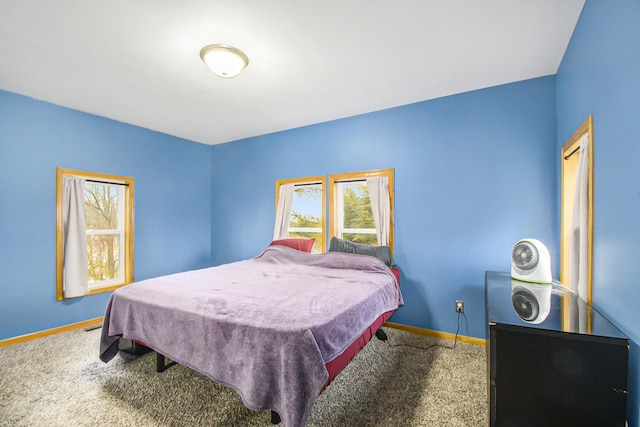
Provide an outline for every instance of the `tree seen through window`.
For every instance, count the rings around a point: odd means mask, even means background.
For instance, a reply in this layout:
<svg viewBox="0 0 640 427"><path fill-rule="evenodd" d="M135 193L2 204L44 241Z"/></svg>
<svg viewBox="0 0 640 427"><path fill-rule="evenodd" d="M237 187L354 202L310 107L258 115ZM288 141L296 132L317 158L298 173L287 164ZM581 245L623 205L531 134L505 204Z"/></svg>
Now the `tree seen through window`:
<svg viewBox="0 0 640 427"><path fill-rule="evenodd" d="M377 245L377 237L375 233L375 227L369 194L366 182L359 181L357 182L349 182L339 183L340 189L343 216L342 225L342 238L351 242Z"/></svg>
<svg viewBox="0 0 640 427"><path fill-rule="evenodd" d="M119 193L117 185L101 184L86 182L85 187L85 218L87 234L88 278L89 284L118 279L120 275L120 239L121 235L119 231L118 214Z"/></svg>

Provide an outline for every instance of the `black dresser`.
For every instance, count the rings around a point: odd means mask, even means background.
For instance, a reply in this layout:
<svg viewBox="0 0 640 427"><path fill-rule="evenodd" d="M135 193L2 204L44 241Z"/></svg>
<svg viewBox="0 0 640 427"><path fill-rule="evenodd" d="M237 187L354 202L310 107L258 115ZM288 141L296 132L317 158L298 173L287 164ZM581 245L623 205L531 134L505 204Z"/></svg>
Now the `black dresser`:
<svg viewBox="0 0 640 427"><path fill-rule="evenodd" d="M485 291L488 332L487 350L489 391L490 425L502 427L579 426L626 426L629 339L595 310L560 284L535 284L512 280L509 272L485 272Z"/></svg>

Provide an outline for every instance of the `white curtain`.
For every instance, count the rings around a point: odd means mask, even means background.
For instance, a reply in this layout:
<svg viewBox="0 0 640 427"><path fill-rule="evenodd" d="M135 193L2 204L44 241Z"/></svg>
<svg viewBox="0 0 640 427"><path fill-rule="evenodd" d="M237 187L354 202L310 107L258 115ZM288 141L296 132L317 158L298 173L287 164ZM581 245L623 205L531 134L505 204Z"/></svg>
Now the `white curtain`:
<svg viewBox="0 0 640 427"><path fill-rule="evenodd" d="M589 190L588 186L589 168L590 161L589 156L589 134L585 134L580 143L577 178L576 183L573 210L573 214L570 239L569 258L570 263L569 268L570 286L571 290L584 300L588 297L587 293L588 277L588 196Z"/></svg>
<svg viewBox="0 0 640 427"><path fill-rule="evenodd" d="M366 182L369 194L378 242L381 246L389 244L390 214L390 201L388 181L387 176L379 177L367 178Z"/></svg>
<svg viewBox="0 0 640 427"><path fill-rule="evenodd" d="M280 186L279 190L279 194L273 238L274 240L287 238L291 212L294 186L293 184L285 184Z"/></svg>
<svg viewBox="0 0 640 427"><path fill-rule="evenodd" d="M82 296L88 294L88 276L86 232L84 198L84 179L64 175L63 180L63 261L63 293L65 298L70 298Z"/></svg>

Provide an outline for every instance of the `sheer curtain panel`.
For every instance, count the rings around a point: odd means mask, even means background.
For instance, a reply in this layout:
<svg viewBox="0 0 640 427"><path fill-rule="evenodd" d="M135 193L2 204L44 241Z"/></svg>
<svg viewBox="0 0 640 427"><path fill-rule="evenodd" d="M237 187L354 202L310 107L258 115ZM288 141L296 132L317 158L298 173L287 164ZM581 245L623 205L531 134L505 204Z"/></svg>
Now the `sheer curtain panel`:
<svg viewBox="0 0 640 427"><path fill-rule="evenodd" d="M389 188L387 176L367 178L366 182L369 194L376 231L379 246L388 245L389 241L390 214L391 214Z"/></svg>
<svg viewBox="0 0 640 427"><path fill-rule="evenodd" d="M273 238L274 240L287 238L293 197L294 185L292 184L284 184L279 187L279 194Z"/></svg>
<svg viewBox="0 0 640 427"><path fill-rule="evenodd" d="M63 241L64 254L63 259L63 292L66 299L85 295L89 293L88 284L87 251L84 196L84 179L69 176L65 176L63 180L64 191L63 198L63 222L64 226Z"/></svg>
<svg viewBox="0 0 640 427"><path fill-rule="evenodd" d="M588 212L589 182L589 134L586 134L581 140L579 152L577 179L575 190L572 224L571 228L569 256L570 263L569 268L570 288L579 296L587 301L588 271Z"/></svg>

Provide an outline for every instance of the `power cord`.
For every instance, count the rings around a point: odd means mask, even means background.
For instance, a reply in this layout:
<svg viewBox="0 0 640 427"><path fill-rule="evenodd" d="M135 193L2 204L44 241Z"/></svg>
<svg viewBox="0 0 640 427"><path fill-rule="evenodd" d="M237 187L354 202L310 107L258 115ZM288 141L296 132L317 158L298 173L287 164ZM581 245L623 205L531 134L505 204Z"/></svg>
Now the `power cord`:
<svg viewBox="0 0 640 427"><path fill-rule="evenodd" d="M457 321L457 327L453 346L448 346L437 343L437 342L426 347L413 345L414 344L392 344L386 339L381 339L390 347L407 347L419 349L423 350L427 350L436 347L440 347L451 350L455 348L457 344L457 340L459 332L460 326L460 318L461 312L458 312ZM386 333L383 337L386 338Z"/></svg>

